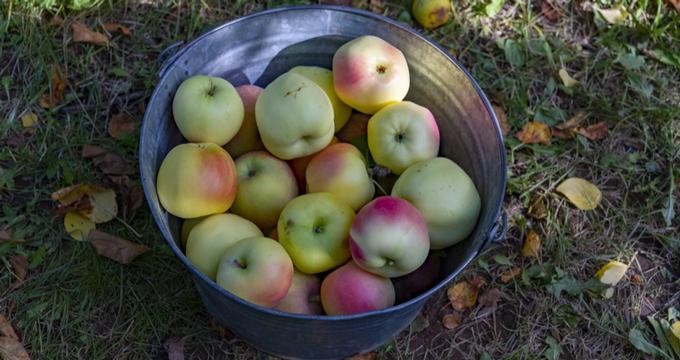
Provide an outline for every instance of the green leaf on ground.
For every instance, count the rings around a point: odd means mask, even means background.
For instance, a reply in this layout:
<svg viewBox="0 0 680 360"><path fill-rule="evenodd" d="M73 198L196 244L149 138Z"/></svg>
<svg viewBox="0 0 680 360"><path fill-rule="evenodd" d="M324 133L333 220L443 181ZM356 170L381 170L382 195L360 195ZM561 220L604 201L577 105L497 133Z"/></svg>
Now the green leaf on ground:
<svg viewBox="0 0 680 360"><path fill-rule="evenodd" d="M524 54L520 45L518 42L512 39L506 39L503 43L503 47L506 59L513 67L518 67L522 66L525 62Z"/></svg>
<svg viewBox="0 0 680 360"><path fill-rule="evenodd" d="M623 55L621 55L614 61L624 66L628 70L636 70L642 68L645 64L645 60L642 56L631 53L627 53Z"/></svg>
<svg viewBox="0 0 680 360"><path fill-rule="evenodd" d="M549 360L558 360L560 357L561 352L562 354L562 349L559 343L556 339L551 336L547 336L545 341L548 346L548 348L544 353L545 357Z"/></svg>
<svg viewBox="0 0 680 360"><path fill-rule="evenodd" d="M660 348L656 346L649 342L641 331L634 328L629 331L629 340L632 345L637 349L642 352L649 355L658 356L663 356L666 358L670 359Z"/></svg>

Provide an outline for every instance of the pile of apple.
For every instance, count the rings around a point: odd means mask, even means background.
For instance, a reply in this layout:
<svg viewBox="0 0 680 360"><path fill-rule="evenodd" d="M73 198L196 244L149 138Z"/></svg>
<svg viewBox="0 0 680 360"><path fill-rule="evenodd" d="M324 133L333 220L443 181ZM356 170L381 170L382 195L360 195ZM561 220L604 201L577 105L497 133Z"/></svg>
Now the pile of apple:
<svg viewBox="0 0 680 360"><path fill-rule="evenodd" d="M438 156L440 136L435 118L427 108L404 100L410 85L409 70L403 52L376 36L362 36L346 43L334 53L332 70L298 65L274 80L263 89L249 84L235 88L224 79L205 76L188 77L177 89L173 102L173 117L180 131L189 142L174 147L163 160L157 176L158 197L164 209L185 220L181 235L187 258L204 274L226 290L254 304L294 313L340 315L383 309L410 298L432 287L440 278L439 257L430 251L445 248L465 239L475 227L480 209L480 197L471 179L454 161ZM376 197L376 174L389 174L397 181L383 182L384 195ZM368 151L363 153L355 145L363 141ZM369 166L367 157L376 163Z"/></svg>

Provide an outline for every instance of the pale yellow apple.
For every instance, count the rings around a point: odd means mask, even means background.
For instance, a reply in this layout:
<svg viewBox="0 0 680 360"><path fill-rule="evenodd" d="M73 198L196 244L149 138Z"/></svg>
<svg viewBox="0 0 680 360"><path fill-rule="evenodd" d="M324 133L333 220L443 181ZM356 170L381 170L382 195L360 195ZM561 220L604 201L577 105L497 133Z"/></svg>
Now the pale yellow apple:
<svg viewBox="0 0 680 360"><path fill-rule="evenodd" d="M304 76L313 81L322 88L328 97L332 104L334 113L334 132L338 132L347 122L351 114L352 110L348 105L342 102L337 95L334 88L333 74L331 70L325 68L313 66L296 66L289 71Z"/></svg>

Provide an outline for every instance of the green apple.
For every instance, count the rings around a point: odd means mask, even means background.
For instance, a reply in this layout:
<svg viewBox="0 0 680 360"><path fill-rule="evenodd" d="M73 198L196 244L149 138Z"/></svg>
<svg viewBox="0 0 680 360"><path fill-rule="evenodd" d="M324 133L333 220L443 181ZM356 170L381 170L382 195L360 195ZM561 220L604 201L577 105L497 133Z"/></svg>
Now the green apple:
<svg viewBox="0 0 680 360"><path fill-rule="evenodd" d="M335 92L332 71L325 68L313 66L296 66L289 71L306 77L314 82L323 89L331 102L334 113L334 132L338 132L348 121L352 111L351 108L340 100Z"/></svg>
<svg viewBox="0 0 680 360"><path fill-rule="evenodd" d="M203 142L214 143L221 146L225 144L235 136L241 127L244 117L244 105L236 89L225 79L201 75L197 75L184 80L176 91L172 104L173 116L178 127L183 136L191 142Z"/></svg>
<svg viewBox="0 0 680 360"><path fill-rule="evenodd" d="M182 224L180 235L182 249L186 249L186 244L190 233L192 229L206 217L202 217L185 219Z"/></svg>
<svg viewBox="0 0 680 360"><path fill-rule="evenodd" d="M186 253L187 257L197 269L210 278L214 280L220 260L227 248L244 238L263 235L260 229L253 223L239 216L232 214L215 214L207 217L193 228L189 234L186 247Z"/></svg>
<svg viewBox="0 0 680 360"><path fill-rule="evenodd" d="M262 229L269 229L276 226L279 215L287 203L298 195L297 181L292 171L286 162L276 158L265 151L256 151L244 154L235 161L238 180L238 188L236 198L232 207L232 212L252 221Z"/></svg>
<svg viewBox="0 0 680 360"><path fill-rule="evenodd" d="M315 274L332 269L346 262L350 257L348 241L349 230L355 215L350 206L341 201L331 194L322 192L303 195L296 198L289 202L283 210L278 222L278 231L279 241L290 255L296 267L301 271L308 274Z"/></svg>
<svg viewBox="0 0 680 360"><path fill-rule="evenodd" d="M257 100L255 110L257 127L264 145L269 152L279 158L287 160L312 154L326 147L330 142L334 134L333 107L324 90L311 80L299 74L289 72L280 76L268 85Z"/></svg>
<svg viewBox="0 0 680 360"><path fill-rule="evenodd" d="M438 157L433 159L417 163L408 168L399 178L392 189L392 195L406 200L419 209L427 224L432 249L441 249L457 243L465 239L475 228L481 207L481 199L473 181L460 166L448 158Z"/></svg>
<svg viewBox="0 0 680 360"><path fill-rule="evenodd" d="M293 278L294 268L290 258L282 246L274 240L264 237L250 237L239 241L227 249L220 261L216 279L217 284L233 294L252 303L266 307L274 307L285 297L289 290Z"/></svg>

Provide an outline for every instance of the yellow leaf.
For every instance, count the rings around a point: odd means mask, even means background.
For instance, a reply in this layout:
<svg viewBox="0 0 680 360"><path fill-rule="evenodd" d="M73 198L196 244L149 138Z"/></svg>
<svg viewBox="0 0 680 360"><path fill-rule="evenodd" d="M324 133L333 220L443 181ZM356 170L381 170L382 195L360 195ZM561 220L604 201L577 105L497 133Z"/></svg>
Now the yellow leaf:
<svg viewBox="0 0 680 360"><path fill-rule="evenodd" d="M102 223L110 221L117 216L118 210L116 200L116 195L113 190L93 185L83 184L78 184L58 190L51 195L52 200L60 202L60 208L65 208L69 211L74 211L87 218L94 223ZM72 205L72 207L66 208Z"/></svg>
<svg viewBox="0 0 680 360"><path fill-rule="evenodd" d="M541 245L540 236L531 228L527 233L523 246L522 251L523 256L528 257L533 257L538 258Z"/></svg>
<svg viewBox="0 0 680 360"><path fill-rule="evenodd" d="M670 328L671 332L676 339L680 341L680 320L678 320L673 323Z"/></svg>
<svg viewBox="0 0 680 360"><path fill-rule="evenodd" d="M567 71L563 68L561 68L558 73L559 76L563 83L566 87L572 87L578 84L579 82L571 77Z"/></svg>
<svg viewBox="0 0 680 360"><path fill-rule="evenodd" d="M90 220L95 223L104 223L114 219L118 211L115 192L111 189L107 189L102 191L92 191L88 192L93 206L91 210L84 210L81 214L86 216Z"/></svg>
<svg viewBox="0 0 680 360"><path fill-rule="evenodd" d="M454 313L444 315L442 319L442 323L444 327L450 330L455 328L458 327L462 320L462 316L461 313L457 312L452 312Z"/></svg>
<svg viewBox="0 0 680 360"><path fill-rule="evenodd" d="M549 127L544 123L536 121L532 122L530 121L525 124L521 130L521 131L516 134L516 136L522 143L529 144L538 143L546 145L550 144L551 135L551 131Z"/></svg>
<svg viewBox="0 0 680 360"><path fill-rule="evenodd" d="M36 114L32 112L31 112L24 114L21 119L23 128L32 128L36 127L39 123L38 118Z"/></svg>
<svg viewBox="0 0 680 360"><path fill-rule="evenodd" d="M556 191L561 193L567 197L571 203L581 210L591 210L596 208L601 201L602 195L599 189L595 185L584 179L575 177L564 180L556 189Z"/></svg>
<svg viewBox="0 0 680 360"><path fill-rule="evenodd" d="M625 20L628 15L628 13L624 8L620 7L609 9L601 9L595 6L595 10L598 11L604 20L610 24L616 24L620 23Z"/></svg>
<svg viewBox="0 0 680 360"><path fill-rule="evenodd" d="M456 284L447 290L447 295L453 308L459 311L473 306L477 303L478 291L484 285L484 281L480 277L476 277L468 281L462 281Z"/></svg>
<svg viewBox="0 0 680 360"><path fill-rule="evenodd" d="M74 239L80 241L85 241L90 232L96 228L95 224L86 217L74 212L70 212L65 215L64 220L64 226L68 234Z"/></svg>
<svg viewBox="0 0 680 360"><path fill-rule="evenodd" d="M610 285L614 286L623 278L629 266L617 261L610 261L599 269L595 275L596 278L600 280L604 284Z"/></svg>

